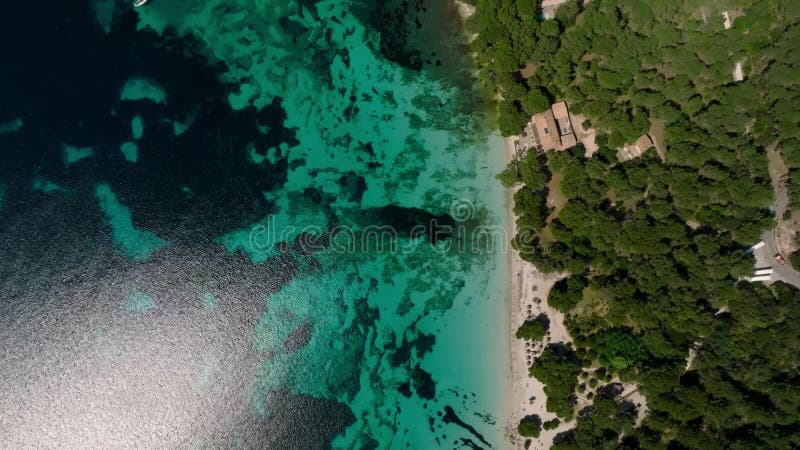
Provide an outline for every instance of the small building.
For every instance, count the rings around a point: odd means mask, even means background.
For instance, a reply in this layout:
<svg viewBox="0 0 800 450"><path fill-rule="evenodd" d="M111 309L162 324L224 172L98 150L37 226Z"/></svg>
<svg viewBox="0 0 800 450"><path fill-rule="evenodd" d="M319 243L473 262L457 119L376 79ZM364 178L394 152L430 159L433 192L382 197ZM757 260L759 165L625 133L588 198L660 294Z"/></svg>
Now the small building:
<svg viewBox="0 0 800 450"><path fill-rule="evenodd" d="M768 275L764 275L751 277L749 280L751 282L767 281L771 281L772 279L772 275L770 274Z"/></svg>
<svg viewBox="0 0 800 450"><path fill-rule="evenodd" d="M643 135L633 143L625 146L618 151L617 156L620 161L626 161L641 157L643 153L654 146L652 139L649 135Z"/></svg>
<svg viewBox="0 0 800 450"><path fill-rule="evenodd" d="M533 129L536 140L543 150L553 150L562 151L577 145L577 140L573 130L567 104L564 100L552 105L548 110L536 114L532 117Z"/></svg>
<svg viewBox="0 0 800 450"><path fill-rule="evenodd" d="M739 82L744 80L744 74L742 65L741 61L737 62L736 63L732 74L734 82Z"/></svg>
<svg viewBox="0 0 800 450"><path fill-rule="evenodd" d="M746 252L751 255L754 251L759 249L765 246L765 242L763 240L755 244L749 248L748 249Z"/></svg>
<svg viewBox="0 0 800 450"><path fill-rule="evenodd" d="M728 11L723 11L721 14L723 18L723 21L724 29L728 29L732 28L732 22L729 14Z"/></svg>
<svg viewBox="0 0 800 450"><path fill-rule="evenodd" d="M557 124L562 146L566 148L569 148L577 144L577 140L573 131L571 121L565 100L554 104L551 107L555 120Z"/></svg>

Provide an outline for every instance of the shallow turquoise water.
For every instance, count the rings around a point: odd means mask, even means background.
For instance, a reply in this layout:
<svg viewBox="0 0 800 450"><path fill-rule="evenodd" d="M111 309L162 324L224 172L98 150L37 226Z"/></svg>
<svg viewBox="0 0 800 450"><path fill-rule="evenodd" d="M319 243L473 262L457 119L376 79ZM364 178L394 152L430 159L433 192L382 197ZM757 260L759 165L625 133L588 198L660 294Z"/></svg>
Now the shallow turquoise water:
<svg viewBox="0 0 800 450"><path fill-rule="evenodd" d="M125 305L125 308L133 312L140 313L145 313L156 307L156 302L151 296L144 292L140 291L136 291L131 293Z"/></svg>
<svg viewBox="0 0 800 450"><path fill-rule="evenodd" d="M67 166L77 163L82 160L92 157L94 154L94 149L90 147L78 147L64 144L63 149L63 156L64 164Z"/></svg>
<svg viewBox="0 0 800 450"><path fill-rule="evenodd" d="M167 95L163 87L152 80L134 77L126 81L120 92L119 99L132 101L141 100L148 100L158 104L167 103Z"/></svg>
<svg viewBox="0 0 800 450"><path fill-rule="evenodd" d="M302 230L327 230L331 212L340 218L340 223L358 230L367 225L359 220L361 209L394 204L448 214L454 204L465 207L465 221L504 225L503 195L493 175L502 169L501 139L481 131L482 112L459 109L462 96L477 95L386 60L374 50L380 37L352 13L350 4L325 0L308 9L281 2L216 1L156 4L140 11L140 27L162 30L170 26L200 39L208 56L226 63L225 79L239 84L228 99L231 108L263 107L279 96L286 114L285 126L297 129L298 145L266 148L249 147L246 156L253 165L286 157L291 168L283 189L263 193L274 206L274 213L249 227L233 230L217 239L231 252L245 251L255 264L277 255L276 245L295 240ZM459 435L484 446L457 425L432 424L444 406L452 406L460 418L475 427L492 446L501 447L507 368L505 282L505 255L497 252L470 253L437 248L424 241L407 254L368 251L343 254L330 249L317 254L322 266L298 277L266 299L267 308L254 331L255 346L273 357L260 367L257 390L287 388L297 394L337 400L349 406L357 421L333 441L334 448L361 448L377 441L379 448L439 448L457 444ZM307 345L289 352L283 343L302 325L312 329ZM340 180L349 173L363 177L367 187L359 200ZM309 61L308 46L325 49L333 55L323 69ZM278 23L286 18L306 28L299 40ZM325 206L308 201L302 193L314 188L330 200ZM401 342L412 344L406 361L394 362ZM376 317L367 329L358 310L371 310ZM364 146L368 144L380 166L370 165ZM431 393L425 392L427 375L435 385ZM264 415L275 414L256 401ZM403 393L402 385L411 383L410 392Z"/></svg>
<svg viewBox="0 0 800 450"><path fill-rule="evenodd" d="M359 227L359 209L394 204L446 213L459 198L472 207L468 213L489 223L504 224L503 197L493 175L502 168L502 151L499 137L487 138L480 126L481 112L459 110L460 96L476 95L386 60L374 50L380 37L351 13L352 6L338 1L317 2L316 8L304 9L281 2L188 2L182 7L164 4L141 10L140 26L161 29L169 25L200 38L208 55L226 63L228 80L238 80L239 89L228 97L231 108L265 107L278 95L287 114L286 127L297 127L298 146L249 149L253 165L277 154L288 158L291 169L282 190L264 193L275 205L275 213L257 224L286 234L253 243L252 228L233 230L219 239L230 251L245 250L256 263L275 255L274 244L293 240L304 226L325 229L330 210L350 226ZM437 250L426 243L407 255L373 253L352 255L322 254L323 269L298 278L267 299L268 311L262 315L254 336L258 347L276 356L261 367L260 389L287 387L296 393L339 400L352 408L357 421L333 442L336 448L357 448L374 438L382 448L438 448L464 432L451 424L444 429L432 429L427 420L445 405L452 405L462 419L474 425L494 446L499 446L507 364L505 287L505 256L494 253L473 255ZM416 374L416 367L430 374L436 385L434 399L402 395L397 388ZM392 366L391 358L399 340L415 341L428 334L436 339L429 352L416 347L406 364ZM374 329L364 336L347 332L359 323L354 315L360 301L379 312ZM293 353L282 346L290 332L303 324L311 324L313 332L308 345ZM358 202L338 180L349 172L364 177L367 188ZM309 62L308 46L327 49L334 55L323 70ZM301 194L310 187L330 196L329 210L307 202ZM286 31L278 22L286 17L308 29L300 39ZM381 166L370 166L363 150L368 142Z"/></svg>
<svg viewBox="0 0 800 450"><path fill-rule="evenodd" d="M137 140L143 136L144 132L144 126L142 117L139 115L135 115L131 122L132 137Z"/></svg>
<svg viewBox="0 0 800 450"><path fill-rule="evenodd" d="M18 132L23 126L23 121L20 117L15 119L7 122L0 123L0 135L5 134Z"/></svg>
<svg viewBox="0 0 800 450"><path fill-rule="evenodd" d="M64 188L57 184L49 180L41 178L37 178L33 180L32 188L33 190L42 192L47 194L55 192L64 191Z"/></svg>
<svg viewBox="0 0 800 450"><path fill-rule="evenodd" d="M144 261L155 251L168 244L149 230L141 230L134 225L130 209L120 202L108 184L102 183L96 186L95 193L102 211L111 230L114 242L126 256L138 261Z"/></svg>
<svg viewBox="0 0 800 450"><path fill-rule="evenodd" d="M127 141L120 144L120 151L127 162L136 163L138 160L138 147L134 142Z"/></svg>

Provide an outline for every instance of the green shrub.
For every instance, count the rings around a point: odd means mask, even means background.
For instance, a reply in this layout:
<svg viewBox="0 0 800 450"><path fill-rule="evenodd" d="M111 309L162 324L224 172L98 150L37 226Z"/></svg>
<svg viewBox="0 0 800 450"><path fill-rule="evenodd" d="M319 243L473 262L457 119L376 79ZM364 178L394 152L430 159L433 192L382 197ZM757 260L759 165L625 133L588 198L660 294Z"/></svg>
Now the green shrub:
<svg viewBox="0 0 800 450"><path fill-rule="evenodd" d="M544 338L549 328L549 321L546 315L541 315L534 319L524 322L516 332L516 337L519 339L538 341Z"/></svg>
<svg viewBox="0 0 800 450"><path fill-rule="evenodd" d="M518 433L522 436L536 438L540 436L542 421L538 415L528 415L521 420L517 428Z"/></svg>
<svg viewBox="0 0 800 450"><path fill-rule="evenodd" d="M546 430L551 430L555 429L559 426L560 422L559 418L554 418L554 419L544 422L543 427Z"/></svg>

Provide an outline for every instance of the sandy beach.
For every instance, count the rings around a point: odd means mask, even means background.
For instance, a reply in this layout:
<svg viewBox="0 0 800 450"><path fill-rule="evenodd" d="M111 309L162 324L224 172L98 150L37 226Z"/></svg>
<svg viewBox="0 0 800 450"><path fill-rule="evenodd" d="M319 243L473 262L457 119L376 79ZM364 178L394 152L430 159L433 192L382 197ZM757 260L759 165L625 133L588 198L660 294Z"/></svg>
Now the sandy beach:
<svg viewBox="0 0 800 450"><path fill-rule="evenodd" d="M510 250L509 255L510 311L509 322L510 333L509 338L512 383L511 408L512 415L509 422L508 438L515 448L523 449L526 438L520 437L516 431L516 426L523 417L533 414L538 415L543 422L556 418L555 414L546 411L546 396L543 389L543 384L529 375L530 362L537 358L547 344L557 342L572 342L564 324L564 315L547 304L546 298L554 283L564 276L563 274L543 274L532 264L523 260L516 251ZM542 342L532 342L518 339L513 335L525 320L536 318L540 314L545 314L550 320L549 332ZM574 426L574 421L562 422L557 429L551 430L542 430L540 437L532 440L529 449L544 449L549 448L555 435ZM513 212L513 196L517 189L508 190L509 237L516 235L516 217ZM506 160L509 164L514 158L514 141L519 137L508 137L504 141Z"/></svg>

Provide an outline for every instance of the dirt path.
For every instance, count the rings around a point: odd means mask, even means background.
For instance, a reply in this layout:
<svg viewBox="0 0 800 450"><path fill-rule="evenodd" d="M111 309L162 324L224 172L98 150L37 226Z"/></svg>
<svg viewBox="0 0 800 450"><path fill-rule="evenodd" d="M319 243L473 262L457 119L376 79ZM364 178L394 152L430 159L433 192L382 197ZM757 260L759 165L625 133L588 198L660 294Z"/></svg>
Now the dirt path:
<svg viewBox="0 0 800 450"><path fill-rule="evenodd" d="M788 178L789 172L788 168L784 161L781 153L777 148L777 144L774 143L766 148L766 152L768 160L769 174L772 186L776 197L779 195L782 190L786 188L786 182Z"/></svg>
<svg viewBox="0 0 800 450"><path fill-rule="evenodd" d="M576 135L577 139L581 142L585 149L585 158L591 158L594 153L598 151L599 148L595 141L596 135L596 130L592 128L584 129L583 124L586 120L585 116L578 114L574 114L572 117L572 121L573 129Z"/></svg>
<svg viewBox="0 0 800 450"><path fill-rule="evenodd" d="M666 160L666 149L664 135L664 126L660 120L650 118L650 128L648 134L652 139L657 153L663 162L667 161Z"/></svg>

